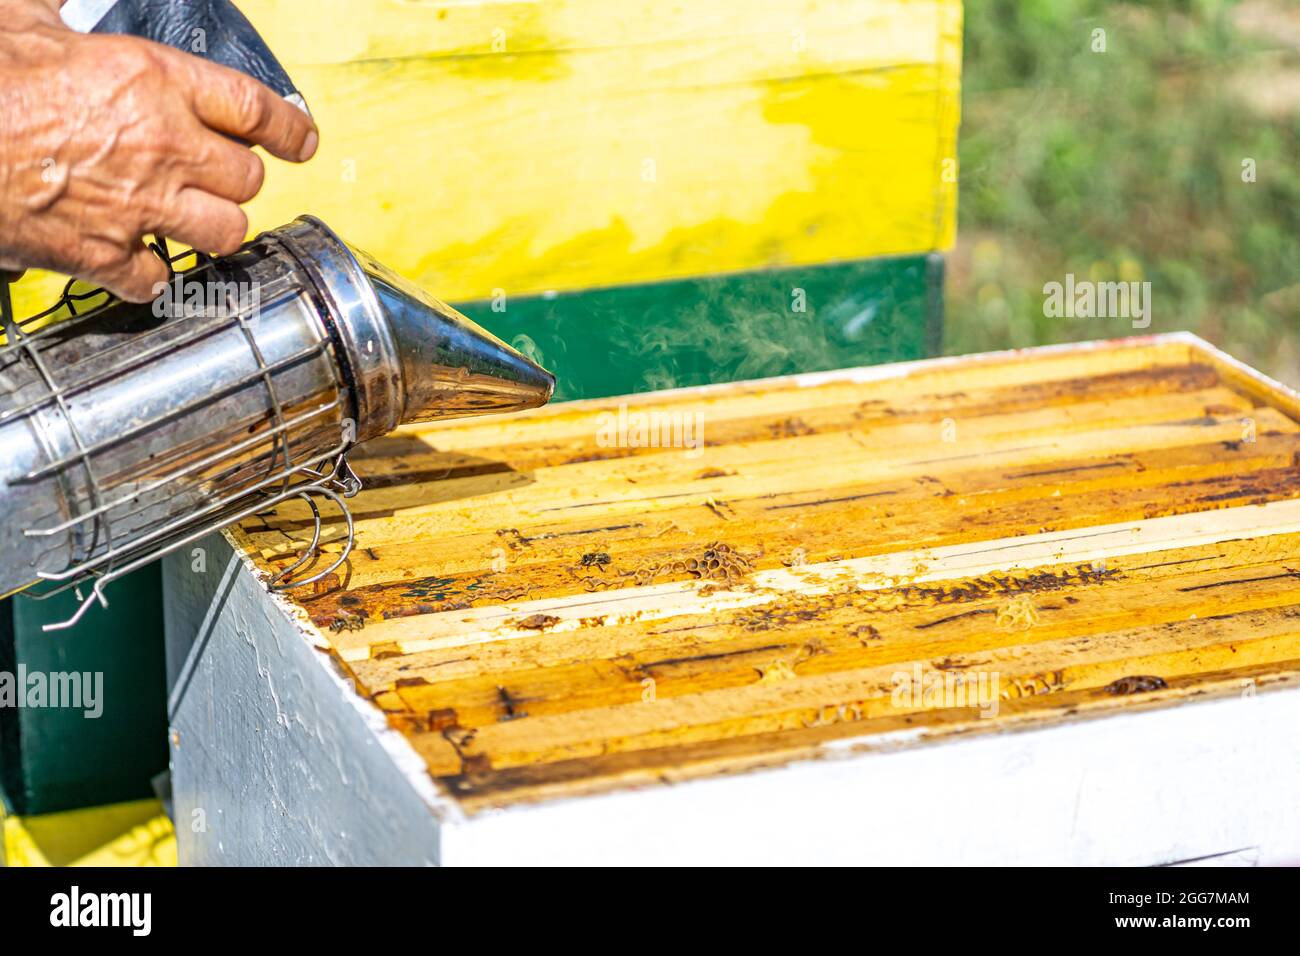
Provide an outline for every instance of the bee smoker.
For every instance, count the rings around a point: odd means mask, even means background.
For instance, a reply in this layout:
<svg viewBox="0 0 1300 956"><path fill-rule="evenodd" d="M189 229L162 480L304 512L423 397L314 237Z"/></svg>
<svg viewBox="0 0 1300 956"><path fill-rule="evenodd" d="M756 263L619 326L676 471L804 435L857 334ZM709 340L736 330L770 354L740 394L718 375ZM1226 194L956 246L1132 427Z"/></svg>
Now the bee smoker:
<svg viewBox="0 0 1300 956"><path fill-rule="evenodd" d="M299 586L320 580L344 564L353 546L353 524L344 499L356 494L361 484L346 464L349 448L403 424L516 410L544 405L555 387L553 376L461 315L342 241L317 218L302 217L217 260L198 255L190 268L174 272L167 294L151 305L124 304L102 290L77 294L71 282L56 307L19 322L2 287L4 340L0 348L0 597L46 582L45 595L93 581L93 588L64 627L75 624L113 580L236 521L296 497L307 501L316 520L311 548L272 582L273 587ZM309 577L320 557L321 500L342 510L348 536L336 561ZM73 317L41 326L62 307Z"/></svg>

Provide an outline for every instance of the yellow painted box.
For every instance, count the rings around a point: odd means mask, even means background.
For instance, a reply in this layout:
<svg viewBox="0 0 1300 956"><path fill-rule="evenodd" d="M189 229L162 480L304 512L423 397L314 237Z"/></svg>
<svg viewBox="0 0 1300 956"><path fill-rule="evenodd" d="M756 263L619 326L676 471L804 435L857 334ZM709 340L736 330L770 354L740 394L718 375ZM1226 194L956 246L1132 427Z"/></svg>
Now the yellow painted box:
<svg viewBox="0 0 1300 956"><path fill-rule="evenodd" d="M176 852L172 825L161 804L155 800L142 800L54 813L8 817L0 806L0 865L14 867L80 866L102 867L130 867L175 866Z"/></svg>
<svg viewBox="0 0 1300 956"><path fill-rule="evenodd" d="M237 4L291 74L322 130L319 154L304 167L268 159L265 189L247 209L254 234L310 212L391 267L453 303L947 250L955 236L962 21L960 0L723 0L677 5L631 0L241 0ZM36 312L53 301L61 282L35 273L14 289L19 313Z"/></svg>

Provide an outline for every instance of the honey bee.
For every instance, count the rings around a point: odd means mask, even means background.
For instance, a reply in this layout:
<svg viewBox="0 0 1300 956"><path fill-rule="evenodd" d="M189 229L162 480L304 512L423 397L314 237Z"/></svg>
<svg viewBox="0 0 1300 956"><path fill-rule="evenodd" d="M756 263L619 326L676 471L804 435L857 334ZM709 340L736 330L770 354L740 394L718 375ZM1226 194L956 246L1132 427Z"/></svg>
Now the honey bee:
<svg viewBox="0 0 1300 956"><path fill-rule="evenodd" d="M346 631L360 631L364 629L366 625L366 619L360 616L341 614L333 620L329 627L330 632L337 634Z"/></svg>

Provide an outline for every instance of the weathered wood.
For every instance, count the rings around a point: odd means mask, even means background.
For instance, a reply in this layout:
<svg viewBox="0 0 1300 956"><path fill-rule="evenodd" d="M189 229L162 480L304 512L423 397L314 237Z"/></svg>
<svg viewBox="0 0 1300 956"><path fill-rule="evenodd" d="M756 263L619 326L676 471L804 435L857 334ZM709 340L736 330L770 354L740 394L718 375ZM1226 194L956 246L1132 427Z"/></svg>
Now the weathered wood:
<svg viewBox="0 0 1300 956"><path fill-rule="evenodd" d="M272 227L310 210L381 261L451 301L606 286L741 270L947 249L954 236L961 43L960 0L723 0L675 6L641 0L486 0L281 2L241 0L240 6L283 61L311 104L322 130L320 153L304 168L269 162L266 187L249 209L254 227Z"/></svg>
<svg viewBox="0 0 1300 956"><path fill-rule="evenodd" d="M675 6L638 0L428 0L239 0L238 5L276 53L305 96L322 131L319 153L303 167L268 158L264 190L247 208L254 233L311 212L386 264L452 302L475 300L948 249L955 235L961 36L961 0L719 0ZM34 271L15 290L18 312L33 313L53 302L62 280Z"/></svg>
<svg viewBox="0 0 1300 956"><path fill-rule="evenodd" d="M1295 396L1186 335L857 370L553 406L515 417L411 428L370 445L354 461L368 488L355 501L358 548L344 577L311 593L290 595L337 661L422 756L435 783L467 813L536 800L770 766L852 748L890 747L981 731L1042 726L1295 684L1300 657L1300 573L1292 558L1300 544L1300 430ZM234 536L267 572L285 565L307 538L306 511L290 505L245 524ZM651 411L703 423L703 448L617 447L608 427ZM946 679L948 697L900 696L900 687Z"/></svg>

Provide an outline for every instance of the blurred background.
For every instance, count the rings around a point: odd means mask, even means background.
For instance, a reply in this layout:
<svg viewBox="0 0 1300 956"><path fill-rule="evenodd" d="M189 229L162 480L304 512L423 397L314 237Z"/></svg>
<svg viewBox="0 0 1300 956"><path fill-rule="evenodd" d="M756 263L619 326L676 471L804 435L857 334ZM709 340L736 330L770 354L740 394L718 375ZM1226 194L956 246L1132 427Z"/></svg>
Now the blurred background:
<svg viewBox="0 0 1300 956"><path fill-rule="evenodd" d="M1291 386L1300 386L1300 4L1289 0L1155 0L1143 3L1112 3L1099 0L983 0L965 5L960 198L957 244L949 260L944 348L950 354L1136 334L1126 318L1047 318L1042 285L1073 273L1077 279L1151 281L1151 333L1188 329ZM1244 160L1254 160L1255 182L1243 181ZM1096 29L1104 30L1105 52L1093 52Z"/></svg>

